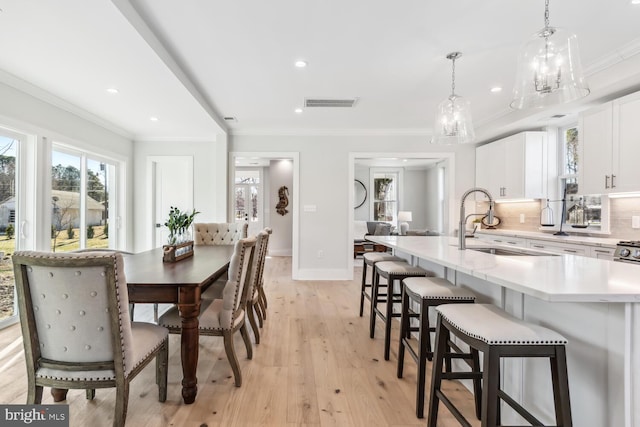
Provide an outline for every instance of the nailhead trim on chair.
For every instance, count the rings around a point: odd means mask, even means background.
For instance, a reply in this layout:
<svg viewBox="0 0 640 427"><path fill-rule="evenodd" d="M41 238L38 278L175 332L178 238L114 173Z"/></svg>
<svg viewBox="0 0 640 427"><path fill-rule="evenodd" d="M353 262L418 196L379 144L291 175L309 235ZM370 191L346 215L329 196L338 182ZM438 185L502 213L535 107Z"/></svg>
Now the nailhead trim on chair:
<svg viewBox="0 0 640 427"><path fill-rule="evenodd" d="M407 292L413 295L417 298L432 300L475 300L476 296L468 289L454 285L444 278L432 277L411 277L403 280L404 285Z"/></svg>
<svg viewBox="0 0 640 427"><path fill-rule="evenodd" d="M491 304L446 304L435 308L452 326L463 334L476 339L490 345L560 345L567 344L567 339L556 332L547 328L525 322L512 316ZM482 333L484 329L489 329L493 332L499 332L502 336L494 337L489 337ZM522 336L523 332L538 336L528 338ZM459 325L462 321L464 326Z"/></svg>

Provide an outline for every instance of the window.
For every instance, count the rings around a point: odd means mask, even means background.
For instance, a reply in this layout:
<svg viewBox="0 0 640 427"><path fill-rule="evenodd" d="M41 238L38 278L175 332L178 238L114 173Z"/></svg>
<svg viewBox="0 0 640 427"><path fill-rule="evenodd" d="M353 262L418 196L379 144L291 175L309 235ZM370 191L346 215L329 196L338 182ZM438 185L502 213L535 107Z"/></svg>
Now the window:
<svg viewBox="0 0 640 427"><path fill-rule="evenodd" d="M576 124L560 129L560 158L559 193L561 198L566 188L566 209L564 222L576 231L583 229L588 232L595 231L604 231L608 230L608 224L603 225L603 209L607 209L608 199L600 195L586 194L581 193L578 181L578 175L580 168L580 133Z"/></svg>
<svg viewBox="0 0 640 427"><path fill-rule="evenodd" d="M109 233L109 227L112 223L114 207L115 172L116 165L87 153L76 152L56 146L52 152L51 189L51 251L56 252L64 252L84 248L103 248L116 247L114 240Z"/></svg>
<svg viewBox="0 0 640 427"><path fill-rule="evenodd" d="M398 185L399 179L399 172L391 171L372 171L372 181L373 194L372 201L373 205L372 212L373 221L384 221L396 226L399 207L398 203L399 199L399 189Z"/></svg>
<svg viewBox="0 0 640 427"><path fill-rule="evenodd" d="M13 268L10 255L16 251L19 245L17 237L19 226L16 222L16 210L19 206L16 192L17 162L20 140L14 137L0 129L0 261L0 325L9 323L17 314L16 308L15 287Z"/></svg>

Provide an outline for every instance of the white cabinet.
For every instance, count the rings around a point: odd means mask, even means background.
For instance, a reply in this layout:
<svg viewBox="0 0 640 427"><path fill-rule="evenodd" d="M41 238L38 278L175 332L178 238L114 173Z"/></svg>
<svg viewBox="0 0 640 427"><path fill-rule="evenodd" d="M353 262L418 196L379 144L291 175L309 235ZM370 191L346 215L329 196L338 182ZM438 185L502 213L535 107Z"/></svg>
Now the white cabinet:
<svg viewBox="0 0 640 427"><path fill-rule="evenodd" d="M575 255L590 256L589 248L585 246L577 244L560 243L543 241L539 240L528 240L528 244L530 248L535 249L542 251L551 253L570 254Z"/></svg>
<svg viewBox="0 0 640 427"><path fill-rule="evenodd" d="M527 247L527 243L526 239L517 237L495 235L487 235L478 233L475 237L482 241L492 245L501 245L517 247L525 248Z"/></svg>
<svg viewBox="0 0 640 427"><path fill-rule="evenodd" d="M476 186L487 189L495 199L546 198L546 132L523 132L476 148Z"/></svg>
<svg viewBox="0 0 640 427"><path fill-rule="evenodd" d="M615 249L616 248L596 247L590 247L590 252L589 256L593 258L603 259L612 261L614 257Z"/></svg>
<svg viewBox="0 0 640 427"><path fill-rule="evenodd" d="M604 194L620 192L640 191L640 169L637 164L640 157L640 91L604 104L581 114L579 120L579 125L581 142L580 147L579 190L580 194Z"/></svg>

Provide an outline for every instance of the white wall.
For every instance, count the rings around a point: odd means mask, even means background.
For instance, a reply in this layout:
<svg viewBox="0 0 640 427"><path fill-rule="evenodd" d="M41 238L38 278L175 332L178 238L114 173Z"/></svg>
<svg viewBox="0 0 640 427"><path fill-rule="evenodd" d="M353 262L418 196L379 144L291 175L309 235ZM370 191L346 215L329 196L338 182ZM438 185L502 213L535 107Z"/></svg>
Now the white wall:
<svg viewBox="0 0 640 427"><path fill-rule="evenodd" d="M438 171L439 165L425 171L426 189L427 193L434 196L427 199L425 215L426 220L424 228L441 232L438 228L438 209L439 209L437 196L438 192ZM473 181L472 183L469 185L473 185Z"/></svg>
<svg viewBox="0 0 640 427"><path fill-rule="evenodd" d="M133 178L135 199L133 204L134 216L134 248L135 252L151 249L152 245L151 237L153 232L153 224L151 220L154 206L147 206L145 194L152 189L149 175L147 157L152 156L169 156L173 155L188 156L193 156L194 174L194 209L201 212L196 218L197 222L227 222L227 197L228 192L227 179L227 150L226 137L219 134L215 141L201 142L176 142L136 141L134 145L134 173Z"/></svg>
<svg viewBox="0 0 640 427"><path fill-rule="evenodd" d="M324 135L320 136L234 135L230 137L230 152L299 152L300 180L300 200L291 200L300 211L299 226L299 278L347 279L353 276L348 267L349 258L354 257L349 246L349 222L352 217L353 207L349 205L349 195L353 187L353 182L349 182L349 155L353 152L363 153L376 152L414 152L434 153L449 151L455 152L455 193L457 198L474 183L475 146L471 145L448 147L430 145L426 136L344 136ZM316 212L305 212L302 208L306 205L315 205Z"/></svg>
<svg viewBox="0 0 640 427"><path fill-rule="evenodd" d="M409 229L422 230L427 228L427 202L436 195L427 191L427 174L425 169L404 169L403 196L399 210L412 212L412 220L409 224Z"/></svg>
<svg viewBox="0 0 640 427"><path fill-rule="evenodd" d="M121 241L120 248L129 250L133 245L132 209L133 194L131 185L133 144L130 138L79 116L8 85L0 82L0 127L4 127L30 136L22 152L29 157L26 167L28 172L24 179L25 186L21 189L21 196L27 198L25 212L27 243L24 249L50 250L50 202L48 198L50 188L51 142L56 141L118 161L122 167L121 193L118 197L120 205L129 212L121 218L123 226L118 237Z"/></svg>
<svg viewBox="0 0 640 427"><path fill-rule="evenodd" d="M269 215L270 219L269 226L272 228L273 232L269 240L269 254L279 256L292 256L293 202L293 165L291 160L271 160L269 170ZM289 212L283 216L277 213L276 206L279 200L279 195L278 191L281 186L286 186L289 191L289 204L286 208Z"/></svg>

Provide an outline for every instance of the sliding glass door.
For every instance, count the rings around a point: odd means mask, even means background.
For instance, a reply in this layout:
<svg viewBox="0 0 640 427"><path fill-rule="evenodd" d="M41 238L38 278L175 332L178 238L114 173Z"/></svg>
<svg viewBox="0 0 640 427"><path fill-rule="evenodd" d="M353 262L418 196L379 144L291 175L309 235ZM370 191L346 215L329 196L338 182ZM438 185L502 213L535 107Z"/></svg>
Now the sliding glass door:
<svg viewBox="0 0 640 427"><path fill-rule="evenodd" d="M17 315L17 309L15 293L15 283L11 256L19 247L20 220L19 211L20 204L18 199L17 182L18 157L20 141L20 137L0 129L0 328L14 321Z"/></svg>
<svg viewBox="0 0 640 427"><path fill-rule="evenodd" d="M88 153L76 152L55 147L52 152L51 225L51 251L56 252L64 252L84 248L117 248L113 237L115 229L112 219L116 218L114 213L115 201L115 165Z"/></svg>

